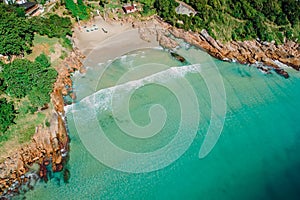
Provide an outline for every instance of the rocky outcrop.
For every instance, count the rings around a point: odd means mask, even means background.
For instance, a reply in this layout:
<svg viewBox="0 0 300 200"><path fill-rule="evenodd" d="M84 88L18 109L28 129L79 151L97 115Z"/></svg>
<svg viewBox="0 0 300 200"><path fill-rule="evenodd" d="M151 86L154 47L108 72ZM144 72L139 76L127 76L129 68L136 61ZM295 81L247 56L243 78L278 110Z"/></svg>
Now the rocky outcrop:
<svg viewBox="0 0 300 200"><path fill-rule="evenodd" d="M176 41L169 37L170 33L165 31L159 30L155 31L157 32L157 41L159 42L160 46L162 46L166 48L171 49L175 48L179 45Z"/></svg>
<svg viewBox="0 0 300 200"><path fill-rule="evenodd" d="M219 41L214 39L208 34L206 30L203 30L199 33L189 31L185 31L181 29L175 28L164 22L157 17L156 19L161 25L163 27L176 37L184 39L188 43L189 43L206 51L212 56L225 61L236 61L242 64L253 64L258 67L262 64L267 67L263 69L269 73L272 70L284 77L288 79L289 75L281 66L284 64L293 68L299 71L300 69L300 47L299 43L294 42L290 41L286 42L282 45L276 45L273 43L263 42L256 40L247 41L241 42L232 41L224 44ZM169 48L168 45L164 47Z"/></svg>
<svg viewBox="0 0 300 200"><path fill-rule="evenodd" d="M186 59L178 54L174 52L170 52L171 56L182 63L186 62Z"/></svg>
<svg viewBox="0 0 300 200"><path fill-rule="evenodd" d="M7 199L14 195L32 188L35 182L40 178L47 181L48 179L49 170L56 172L64 170L64 164L66 161L69 149L69 138L66 129L64 118L64 102L63 95L72 94L71 87L72 89L71 73L77 70L83 72L82 65L80 59L83 57L76 48L62 63L62 64L56 67L58 74L51 97L51 101L53 106L52 114L49 127L43 126L41 125L37 127L31 142L25 145L10 156L0 163L0 195L1 199ZM66 175L70 172L66 171Z"/></svg>

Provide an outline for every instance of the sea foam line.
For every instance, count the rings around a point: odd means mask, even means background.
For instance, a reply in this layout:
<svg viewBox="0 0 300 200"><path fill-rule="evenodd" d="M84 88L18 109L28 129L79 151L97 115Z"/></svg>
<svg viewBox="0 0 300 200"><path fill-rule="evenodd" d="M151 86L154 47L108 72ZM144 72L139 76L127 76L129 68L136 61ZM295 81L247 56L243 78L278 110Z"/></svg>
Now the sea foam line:
<svg viewBox="0 0 300 200"><path fill-rule="evenodd" d="M200 71L201 64L194 64L178 67L172 67L166 70L155 73L140 79L129 81L125 83L102 89L84 98L77 103L86 106L90 108L92 107L98 110L111 110L110 104L112 99L113 95L118 95L122 96L120 93L125 91L129 92L137 89L147 84L152 83L165 83L171 80L184 77L188 73L196 73ZM68 111L72 110L73 105L65 106L65 110Z"/></svg>

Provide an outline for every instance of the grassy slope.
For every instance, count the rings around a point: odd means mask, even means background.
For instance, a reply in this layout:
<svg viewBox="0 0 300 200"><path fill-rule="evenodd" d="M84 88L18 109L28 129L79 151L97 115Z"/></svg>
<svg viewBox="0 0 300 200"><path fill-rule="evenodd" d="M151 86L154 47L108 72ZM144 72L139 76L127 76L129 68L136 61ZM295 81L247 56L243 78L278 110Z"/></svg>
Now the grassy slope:
<svg viewBox="0 0 300 200"><path fill-rule="evenodd" d="M43 111L39 111L34 113L30 113L30 106L29 101L26 97L20 100L13 99L5 95L8 100L15 102L15 107L17 110L18 114L15 120L15 124L11 125L4 136L0 136L0 161L11 152L21 146L21 145L30 141L35 132L35 128L39 125L44 126L51 114L51 110L52 105L50 105L50 109L47 109ZM25 58L32 61L43 52L47 55L53 58L52 66L55 67L62 61L61 54L66 54L67 50L60 45L61 40L57 38L49 38L46 36L35 35L33 42L32 53L25 55ZM4 94L1 95L4 96Z"/></svg>
<svg viewBox="0 0 300 200"><path fill-rule="evenodd" d="M280 43L284 42L284 37L288 38L289 40L300 41L300 19L297 19L300 12L300 3L296 0L278 0L274 1L254 0L249 1L245 0L182 0L184 2L193 7L198 13L194 16L188 16L175 13L175 9L178 5L178 1L174 0L155 0L154 5L148 5L154 7L159 15L166 21L180 28L184 28L185 30L200 31L204 28L216 39L226 42L226 41L237 40L247 40L259 38L264 41L270 41L275 40L276 43ZM295 3L289 6L286 10L286 1L293 2ZM178 23L178 21L182 21L183 23ZM292 16L296 19L291 19ZM169 5L164 7L165 4Z"/></svg>
<svg viewBox="0 0 300 200"><path fill-rule="evenodd" d="M11 125L5 134L0 135L0 161L11 153L15 152L17 148L21 147L25 143L29 142L35 132L35 128L39 125L46 126L51 116L52 112L53 105L49 104L49 108L45 110L36 112L32 114L30 112L30 108L29 101L26 97L22 99L14 99L10 97L5 94L0 94L0 97L4 97L10 101L14 101L15 107L18 113L15 120L15 124ZM50 57L51 62L51 66L56 69L58 68L63 60L69 53L72 48L70 42L65 37L59 38L50 38L46 36L35 34L33 42L32 51L30 54L25 54L24 58L29 60L34 61L36 57L43 53ZM69 16L65 6L60 6L57 4L51 11L44 14L56 14L62 17ZM70 20L74 23L75 19Z"/></svg>
<svg viewBox="0 0 300 200"><path fill-rule="evenodd" d="M242 16L246 19L240 19L236 18L231 14L229 12L230 8L226 7L224 2L222 11L220 10L215 10L215 9L208 5L207 6L214 11L217 16L214 20L213 18L209 24L209 25L216 38L222 41L229 41L233 39L232 36L234 32L238 29L244 29L247 22L252 22L252 20L248 19L243 15ZM289 29L292 30L294 39L300 37L300 23L299 23L293 27L290 23L283 25L279 26L265 17L262 23L266 28L268 33L269 34L273 37L272 39L276 41L278 43L282 43L282 39L279 36L280 33L284 34L285 31ZM250 37L248 32L244 37L238 37L239 40L242 40L255 39L255 37L251 36ZM256 29L255 25L253 26L253 33ZM261 15L263 15L262 12Z"/></svg>

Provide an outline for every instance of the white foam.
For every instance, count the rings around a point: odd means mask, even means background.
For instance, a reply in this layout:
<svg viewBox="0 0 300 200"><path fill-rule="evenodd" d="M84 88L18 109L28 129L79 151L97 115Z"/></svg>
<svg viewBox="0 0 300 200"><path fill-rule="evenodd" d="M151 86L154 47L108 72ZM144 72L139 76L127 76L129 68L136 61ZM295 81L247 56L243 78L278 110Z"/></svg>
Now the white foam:
<svg viewBox="0 0 300 200"><path fill-rule="evenodd" d="M127 60L135 57L139 55L140 54L133 53L131 54L126 54L116 58L115 60L118 60L119 59L123 62L127 61Z"/></svg>
<svg viewBox="0 0 300 200"><path fill-rule="evenodd" d="M279 66L279 67L284 68L292 68L287 65L277 60L276 60L273 62Z"/></svg>
<svg viewBox="0 0 300 200"><path fill-rule="evenodd" d="M64 106L64 109L65 113L68 113L70 110L72 113L73 109L72 111L73 105L71 105L73 104Z"/></svg>
<svg viewBox="0 0 300 200"><path fill-rule="evenodd" d="M153 49L162 50L164 50L164 48L160 46L156 47L153 47Z"/></svg>
<svg viewBox="0 0 300 200"><path fill-rule="evenodd" d="M76 78L81 77L85 75L84 73L80 73L78 70L74 72L72 76L74 78Z"/></svg>
<svg viewBox="0 0 300 200"><path fill-rule="evenodd" d="M122 96L121 92L127 91L129 92L138 89L138 88L150 83L164 83L173 79L184 77L188 73L195 73L199 72L200 64L193 64L195 65L190 65L179 67L172 67L164 71L159 72L143 78L141 79L131 81L118 85L107 88L102 89L96 92L91 95L86 97L80 101L81 105L82 103L86 106L92 108L92 107L98 110L111 110L111 106L110 106L113 94L115 98L118 95ZM66 109L69 110L69 108Z"/></svg>
<svg viewBox="0 0 300 200"><path fill-rule="evenodd" d="M117 58L118 60L119 58L122 63L123 63L127 61L128 56L127 55L123 55L123 56Z"/></svg>

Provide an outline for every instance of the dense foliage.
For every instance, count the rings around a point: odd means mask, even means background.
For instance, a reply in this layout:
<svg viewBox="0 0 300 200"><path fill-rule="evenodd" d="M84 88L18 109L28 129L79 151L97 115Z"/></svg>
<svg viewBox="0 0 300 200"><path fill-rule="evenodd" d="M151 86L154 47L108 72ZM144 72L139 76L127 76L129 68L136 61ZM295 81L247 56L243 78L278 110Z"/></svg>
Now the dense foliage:
<svg viewBox="0 0 300 200"><path fill-rule="evenodd" d="M13 103L9 102L4 98L0 98L0 135L6 131L10 125L14 122L15 116L15 112Z"/></svg>
<svg viewBox="0 0 300 200"><path fill-rule="evenodd" d="M6 87L5 92L10 96L18 98L22 98L28 95L29 100L31 101L32 105L37 107L42 106L50 101L50 93L52 90L52 86L57 76L57 72L53 68L49 68L49 62L43 54L36 58L35 63L25 59L17 59L11 63L4 65L3 73L4 83Z"/></svg>
<svg viewBox="0 0 300 200"><path fill-rule="evenodd" d="M79 17L79 19L84 20L88 19L89 17L89 13L88 8L83 2L83 0L77 0L77 4L75 4L73 0L65 0L65 4L66 8L70 11L73 17Z"/></svg>
<svg viewBox="0 0 300 200"><path fill-rule="evenodd" d="M37 33L41 35L46 35L51 38L55 37L59 38L64 37L67 35L72 35L71 28L72 24L70 18L66 17L61 17L55 14L53 14L45 18L37 17L30 19L31 25L32 23L31 28Z"/></svg>
<svg viewBox="0 0 300 200"><path fill-rule="evenodd" d="M161 15L161 17L165 19L165 20L173 25L175 25L177 20L176 18L176 14L175 9L179 4L175 1L161 0L156 0L154 4L154 6L159 14Z"/></svg>
<svg viewBox="0 0 300 200"><path fill-rule="evenodd" d="M46 55L42 53L33 62L26 59L16 59L12 62L7 64L0 63L0 98L0 125L0 143L7 140L9 133L3 135L15 120L17 127L20 120L18 116L25 117L28 112L33 113L39 108L50 101L50 94L52 90L54 81L56 80L57 74L56 70L52 67L49 59ZM0 2L0 54L8 56L10 59L14 55L21 55L20 57L26 53L30 53L35 34L44 35L51 37L61 38L62 45L69 42L66 36L72 34L71 29L72 24L69 17L61 17L55 14L47 14L42 17L35 17L29 18L25 17L25 13L23 8L19 8L13 5L6 5ZM18 131L26 133L34 133L34 131L25 129ZM11 102L7 102L8 98ZM15 108L18 112L16 114ZM35 125L30 127L35 127ZM43 121L38 122L42 123Z"/></svg>
<svg viewBox="0 0 300 200"><path fill-rule="evenodd" d="M10 9L10 7L0 3L0 54L7 55L22 54L29 51L32 44L32 42L34 34L33 30L29 28L30 24L26 18L21 16L18 16L14 9Z"/></svg>
<svg viewBox="0 0 300 200"><path fill-rule="evenodd" d="M194 8L198 13L194 16L188 16L175 13L175 9L179 4L174 0L155 0L154 2L150 0L144 0L143 3L148 7L154 6L160 16L165 20L174 25L187 30L199 31L204 28L208 30L211 35L217 38L228 40L241 40L257 38L266 41L274 40L278 43L282 43L285 37L289 39L300 41L300 1L296 0L212 0L183 0L188 4Z"/></svg>
<svg viewBox="0 0 300 200"><path fill-rule="evenodd" d="M47 68L50 67L51 64L49 58L43 53L41 54L37 57L36 56L35 62L39 63L41 67L42 66L43 68Z"/></svg>
<svg viewBox="0 0 300 200"><path fill-rule="evenodd" d="M34 33L38 33L42 35L46 35L50 37L64 37L67 35L71 35L71 22L69 18L64 18L57 15L51 15L47 17L34 17L30 19L26 18L23 13L22 15L22 10L18 9L13 6L9 6L2 3L0 3L0 54L9 56L14 55L22 55L27 52L27 54L30 50L34 36Z"/></svg>

